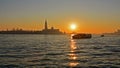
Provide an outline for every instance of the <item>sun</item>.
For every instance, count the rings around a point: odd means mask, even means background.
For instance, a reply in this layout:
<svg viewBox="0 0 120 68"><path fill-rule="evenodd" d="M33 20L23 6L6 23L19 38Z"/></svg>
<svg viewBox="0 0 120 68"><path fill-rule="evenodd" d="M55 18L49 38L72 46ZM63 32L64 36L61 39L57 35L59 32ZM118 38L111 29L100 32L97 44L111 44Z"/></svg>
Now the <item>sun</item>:
<svg viewBox="0 0 120 68"><path fill-rule="evenodd" d="M70 27L73 31L74 30L76 29L76 24L71 24Z"/></svg>

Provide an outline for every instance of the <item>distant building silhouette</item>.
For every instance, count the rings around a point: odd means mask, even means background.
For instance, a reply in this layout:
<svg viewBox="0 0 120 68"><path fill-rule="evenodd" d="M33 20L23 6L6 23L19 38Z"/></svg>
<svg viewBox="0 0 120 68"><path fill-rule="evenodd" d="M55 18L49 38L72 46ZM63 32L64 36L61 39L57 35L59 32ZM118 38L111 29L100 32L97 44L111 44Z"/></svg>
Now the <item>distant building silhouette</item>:
<svg viewBox="0 0 120 68"><path fill-rule="evenodd" d="M63 33L58 30L60 29L54 29L54 27L51 27L51 29L48 29L47 24L47 20L45 20L45 28L40 32L43 34L61 34Z"/></svg>
<svg viewBox="0 0 120 68"><path fill-rule="evenodd" d="M45 30L47 30L48 29L47 24L47 20L45 20Z"/></svg>
<svg viewBox="0 0 120 68"><path fill-rule="evenodd" d="M112 33L104 33L102 34L109 35L120 35L120 29L118 29L118 30Z"/></svg>
<svg viewBox="0 0 120 68"><path fill-rule="evenodd" d="M120 29L119 29L115 32L113 33L119 35L120 35Z"/></svg>
<svg viewBox="0 0 120 68"><path fill-rule="evenodd" d="M60 33L59 29L54 29L54 27L51 27L51 29L48 29L47 20L45 20L44 29L41 31L26 31L22 29L16 28L18 29L13 28L12 30L8 30L8 29L5 31L0 31L0 34L65 34L61 32Z"/></svg>

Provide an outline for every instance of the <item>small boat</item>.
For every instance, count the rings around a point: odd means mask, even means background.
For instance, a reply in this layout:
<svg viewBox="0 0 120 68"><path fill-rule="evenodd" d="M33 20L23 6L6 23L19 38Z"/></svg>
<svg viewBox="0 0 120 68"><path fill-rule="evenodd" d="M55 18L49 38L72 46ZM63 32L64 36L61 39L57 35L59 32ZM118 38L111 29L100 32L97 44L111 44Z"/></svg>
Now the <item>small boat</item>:
<svg viewBox="0 0 120 68"><path fill-rule="evenodd" d="M101 35L101 37L104 37L104 35Z"/></svg>
<svg viewBox="0 0 120 68"><path fill-rule="evenodd" d="M76 34L71 37L74 39L88 39L92 38L92 35L90 34Z"/></svg>

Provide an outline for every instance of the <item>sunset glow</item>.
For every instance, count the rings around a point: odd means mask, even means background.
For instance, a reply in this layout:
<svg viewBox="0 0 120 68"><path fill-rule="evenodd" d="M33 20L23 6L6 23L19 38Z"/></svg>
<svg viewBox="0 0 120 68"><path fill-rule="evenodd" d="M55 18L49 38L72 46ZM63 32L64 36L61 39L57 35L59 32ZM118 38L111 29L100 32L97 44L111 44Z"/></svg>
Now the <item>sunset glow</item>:
<svg viewBox="0 0 120 68"><path fill-rule="evenodd" d="M1 8L0 15L0 30L4 30L8 29L11 30L14 28L21 28L25 30L42 30L44 26L44 20L47 19L49 25L59 29L64 32L69 33L73 30L78 31L76 32L94 33L115 32L114 31L120 28L120 19L119 21L120 13L120 0L114 1L115 0L108 1L110 0L101 0L103 1L95 0L62 0L56 1L52 0L33 0L35 1L29 0L25 1L19 0L16 1L12 0L8 1L4 0L0 0L0 10ZM70 23L73 21L73 24ZM52 27L47 26L50 28Z"/></svg>
<svg viewBox="0 0 120 68"><path fill-rule="evenodd" d="M115 67L119 68L120 66L120 61L119 63L120 57L120 0L0 0L0 68L10 68L8 67L15 68L21 68L19 67L28 68L48 68L46 67L53 68L88 68L92 67L99 68L111 68Z"/></svg>
<svg viewBox="0 0 120 68"><path fill-rule="evenodd" d="M73 30L77 29L76 28L76 24L71 24L70 28Z"/></svg>

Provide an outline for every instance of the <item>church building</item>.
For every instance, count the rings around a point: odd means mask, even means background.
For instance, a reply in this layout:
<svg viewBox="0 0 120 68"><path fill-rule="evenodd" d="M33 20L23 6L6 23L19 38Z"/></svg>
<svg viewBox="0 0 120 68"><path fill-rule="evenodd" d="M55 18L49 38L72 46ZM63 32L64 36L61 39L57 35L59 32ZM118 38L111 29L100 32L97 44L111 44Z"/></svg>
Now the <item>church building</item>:
<svg viewBox="0 0 120 68"><path fill-rule="evenodd" d="M61 33L59 29L54 29L54 27L50 27L52 28L50 30L47 25L47 20L45 20L44 29L40 32L43 34L62 34L62 31Z"/></svg>

